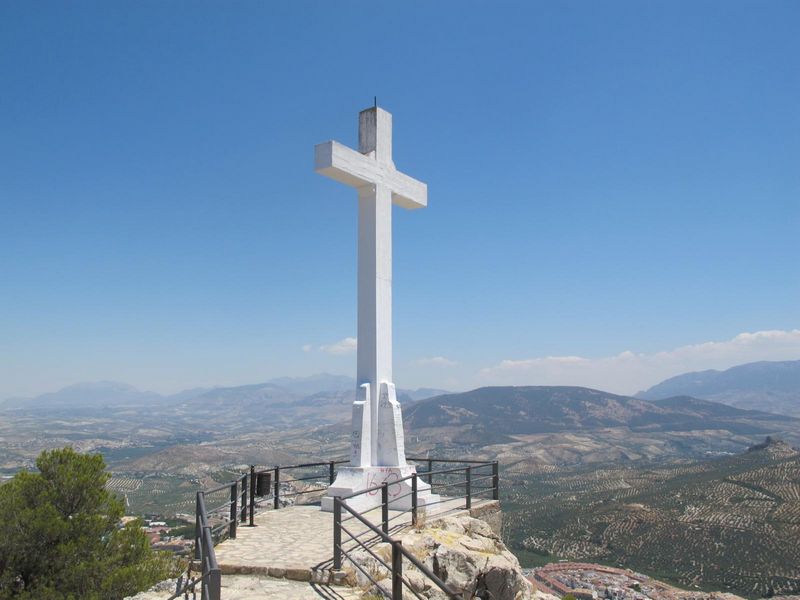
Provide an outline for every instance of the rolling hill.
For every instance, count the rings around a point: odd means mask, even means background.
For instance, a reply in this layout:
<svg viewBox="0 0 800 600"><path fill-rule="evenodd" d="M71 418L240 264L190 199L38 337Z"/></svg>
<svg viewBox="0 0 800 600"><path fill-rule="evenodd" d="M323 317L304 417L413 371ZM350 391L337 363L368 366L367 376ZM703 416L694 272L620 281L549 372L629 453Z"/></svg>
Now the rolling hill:
<svg viewBox="0 0 800 600"><path fill-rule="evenodd" d="M770 413L737 409L723 404L686 397L677 397L655 402L624 396L587 388L560 386L530 386L526 387L485 387L463 393L442 395L417 402L406 410L405 420L411 429L425 427L466 426L481 427L502 435L546 433L620 427L653 431L666 431L725 428L740 433L762 434L773 429L785 419Z"/></svg>
<svg viewBox="0 0 800 600"><path fill-rule="evenodd" d="M447 394L420 401L404 409L404 420L408 430L407 444L432 453L457 455L492 456L501 460L510 473L535 473L555 465L603 464L618 462L699 459L741 452L767 435L781 437L800 445L800 420L758 411L749 411L710 401L687 397L676 397L655 402L579 387L547 386L543 387L486 387L459 394Z"/></svg>

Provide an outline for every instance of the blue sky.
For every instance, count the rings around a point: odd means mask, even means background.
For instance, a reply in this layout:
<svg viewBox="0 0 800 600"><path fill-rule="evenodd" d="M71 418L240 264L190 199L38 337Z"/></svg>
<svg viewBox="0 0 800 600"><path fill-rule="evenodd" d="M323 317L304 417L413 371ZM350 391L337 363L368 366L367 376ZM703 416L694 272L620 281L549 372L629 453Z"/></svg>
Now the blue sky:
<svg viewBox="0 0 800 600"><path fill-rule="evenodd" d="M460 389L493 383L583 384L627 393L682 370L728 366L751 359L800 359L800 35L799 2L217 2L84 2L0 3L0 397L38 393L78 381L112 379L163 392L199 385L251 383L282 375L355 372L355 357L345 340L355 336L356 198L353 190L312 173L313 145L331 138L356 146L357 112L377 100L394 115L394 158L399 169L429 184L429 208L394 212L395 381L399 387L433 386Z"/></svg>

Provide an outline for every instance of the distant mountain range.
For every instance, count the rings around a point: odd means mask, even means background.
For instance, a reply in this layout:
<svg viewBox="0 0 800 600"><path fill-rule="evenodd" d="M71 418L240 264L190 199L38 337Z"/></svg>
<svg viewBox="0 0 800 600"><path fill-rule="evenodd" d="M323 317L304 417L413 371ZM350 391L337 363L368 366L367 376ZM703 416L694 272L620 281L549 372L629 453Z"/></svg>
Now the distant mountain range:
<svg viewBox="0 0 800 600"><path fill-rule="evenodd" d="M134 387L124 383L107 381L85 382L68 386L57 391L43 394L34 398L10 398L0 404L0 408L18 408L39 406L57 410L76 407L85 408L124 404L150 404L160 402L164 397L154 392L141 391Z"/></svg>
<svg viewBox="0 0 800 600"><path fill-rule="evenodd" d="M199 408L210 408L224 404L256 409L278 404L282 405L316 401L323 402L325 398L346 399L355 394L356 382L352 377L322 373L306 377L279 377L263 383L238 386L189 389L176 394L164 395L148 391L142 391L128 384L110 381L87 382L71 385L55 392L46 393L33 398L10 398L0 403L0 409L45 410L67 411L76 410L84 412L107 407L138 406L160 406L195 405ZM401 401L414 401L445 393L443 389L420 388L415 390L398 390Z"/></svg>
<svg viewBox="0 0 800 600"><path fill-rule="evenodd" d="M685 395L719 402L740 408L767 411L773 413L800 416L800 360L794 361L748 363L722 371L712 370L688 373L670 378L644 391L638 393L635 397L647 400L658 400L674 396Z"/></svg>

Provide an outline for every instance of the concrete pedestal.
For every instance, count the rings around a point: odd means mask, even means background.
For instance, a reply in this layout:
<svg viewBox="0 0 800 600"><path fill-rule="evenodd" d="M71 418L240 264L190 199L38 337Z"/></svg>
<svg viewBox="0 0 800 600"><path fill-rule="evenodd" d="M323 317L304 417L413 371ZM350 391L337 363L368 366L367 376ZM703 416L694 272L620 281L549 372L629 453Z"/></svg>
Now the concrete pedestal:
<svg viewBox="0 0 800 600"><path fill-rule="evenodd" d="M403 478L411 475L417 470L415 466L407 465L400 467L343 467L339 469L334 483L329 487L326 495L322 500L322 510L328 512L333 511L333 496L347 496L355 492L380 485L385 482L389 483L388 490L389 508L393 510L409 510L412 506L412 480L399 482ZM360 495L347 501L348 506L359 512L381 505L381 490L375 491ZM431 493L429 484L421 477L417 477L417 498L418 510L427 511L426 506L440 502L440 496Z"/></svg>

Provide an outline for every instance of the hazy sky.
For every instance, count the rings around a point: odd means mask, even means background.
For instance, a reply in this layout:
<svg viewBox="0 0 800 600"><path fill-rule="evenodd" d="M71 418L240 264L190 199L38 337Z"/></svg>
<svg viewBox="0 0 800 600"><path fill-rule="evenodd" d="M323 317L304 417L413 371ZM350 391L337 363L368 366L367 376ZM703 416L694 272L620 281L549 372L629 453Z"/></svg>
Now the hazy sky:
<svg viewBox="0 0 800 600"><path fill-rule="evenodd" d="M395 380L399 387L433 386L460 389L493 383L580 384L629 393L680 372L763 359L800 359L800 3L795 1L533 2L137 2L0 2L0 397L38 393L83 380L112 379L163 392L201 385L251 383L282 375L355 372L356 195L352 189L313 173L313 145L331 138L356 146L357 112L377 100L394 115L396 166L430 185L427 210L394 212Z"/></svg>

